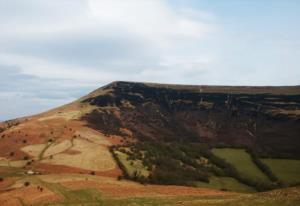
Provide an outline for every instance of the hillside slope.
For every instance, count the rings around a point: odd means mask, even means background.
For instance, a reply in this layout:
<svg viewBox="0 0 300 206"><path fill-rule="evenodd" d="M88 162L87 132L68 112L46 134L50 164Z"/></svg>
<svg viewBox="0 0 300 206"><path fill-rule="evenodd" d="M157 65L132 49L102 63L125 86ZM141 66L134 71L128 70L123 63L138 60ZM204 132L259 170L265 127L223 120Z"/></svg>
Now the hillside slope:
<svg viewBox="0 0 300 206"><path fill-rule="evenodd" d="M88 114L83 118L88 122L89 126L105 133L118 135L122 134L120 129L125 128L129 130L133 136L139 139L149 139L162 141L204 142L213 145L245 146L254 149L262 155L274 157L295 157L300 158L300 114L300 87L232 87L210 86L190 86L168 85L121 82L115 82L101 89L102 95L97 95L98 90L89 97L85 98L81 101L100 108Z"/></svg>
<svg viewBox="0 0 300 206"><path fill-rule="evenodd" d="M128 191L132 194L144 194L140 197L148 196L188 194L217 196L222 195L229 196L233 193L208 189L200 189L187 187L165 186L144 186L124 180L120 181L123 177L147 184L166 184L213 188L221 190L229 190L243 192L252 192L299 184L298 173L300 153L300 87L242 87L169 85L146 83L122 82L113 82L71 103L44 113L0 123L0 199L12 198L6 205L20 205L41 204L38 202L68 202L72 195L83 194L78 201L94 198L100 191L109 194L121 187L123 192ZM282 175L288 183L282 182L264 162L266 157L273 165L279 161L272 158L285 158L294 159L296 167L289 170L293 172L292 182L287 174ZM212 152L214 147L221 147L228 151L238 148L248 160L247 165L237 167ZM238 168L245 167L263 173L264 183L250 178ZM36 195L23 200L22 196L29 191ZM234 157L234 162L239 163L239 159ZM153 187L156 192L151 194ZM44 192L39 191L44 187Z"/></svg>

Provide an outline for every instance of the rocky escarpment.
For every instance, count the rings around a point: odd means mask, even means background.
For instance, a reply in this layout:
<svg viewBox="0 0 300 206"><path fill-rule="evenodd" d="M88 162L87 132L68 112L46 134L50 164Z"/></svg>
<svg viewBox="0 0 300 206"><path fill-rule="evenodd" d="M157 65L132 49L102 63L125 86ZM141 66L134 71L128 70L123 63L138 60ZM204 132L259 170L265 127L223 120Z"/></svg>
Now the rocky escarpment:
<svg viewBox="0 0 300 206"><path fill-rule="evenodd" d="M115 82L99 89L81 101L98 107L83 118L88 122L89 126L108 134L116 134L124 136L132 136L139 140L148 140L168 142L176 141L184 143L203 142L213 146L217 145L243 147L250 148L257 151L262 156L300 158L300 87L246 87L186 86L123 82ZM124 133L124 129L129 132Z"/></svg>

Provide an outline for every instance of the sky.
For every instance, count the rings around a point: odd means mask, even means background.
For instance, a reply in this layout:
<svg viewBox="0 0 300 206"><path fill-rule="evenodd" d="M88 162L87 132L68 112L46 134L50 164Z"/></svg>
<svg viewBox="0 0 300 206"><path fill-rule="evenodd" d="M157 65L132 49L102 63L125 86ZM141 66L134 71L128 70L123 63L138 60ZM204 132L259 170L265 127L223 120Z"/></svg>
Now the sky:
<svg viewBox="0 0 300 206"><path fill-rule="evenodd" d="M41 112L70 102L104 85L116 80L181 84L212 85L300 85L300 0L294 0L102 0L0 0L0 121Z"/></svg>

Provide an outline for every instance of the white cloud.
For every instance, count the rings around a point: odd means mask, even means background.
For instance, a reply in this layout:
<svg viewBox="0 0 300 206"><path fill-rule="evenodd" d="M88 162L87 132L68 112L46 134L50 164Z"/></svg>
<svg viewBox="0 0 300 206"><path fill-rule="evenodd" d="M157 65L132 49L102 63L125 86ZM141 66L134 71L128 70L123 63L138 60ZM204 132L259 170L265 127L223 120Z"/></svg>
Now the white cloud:
<svg viewBox="0 0 300 206"><path fill-rule="evenodd" d="M199 16L189 14L197 13L191 9L183 11L172 8L168 3L168 1L162 0L155 0L151 1L147 0L129 0L125 1L121 0L89 0L89 7L92 15L101 25L114 26L120 29L120 31L125 30L146 40L151 42L152 46L157 46L162 49L172 49L176 44L180 44L184 41L194 41L200 39L214 30L214 26L213 25L202 22ZM202 13L199 10L198 13Z"/></svg>
<svg viewBox="0 0 300 206"><path fill-rule="evenodd" d="M249 84L253 85L264 84L299 84L299 27L290 24L289 13L275 16L276 12L270 8L270 20L258 16L252 20L251 13L255 13L258 2L253 9L249 3L238 5L230 1L225 3L219 3L223 9L200 10L203 1L191 0L183 0L185 6L179 6L172 0L52 0L48 1L36 0L0 0L0 79L8 79L0 83L0 98L4 99L3 95L11 95L7 108L3 102L0 106L0 118L5 111L6 117L12 117L8 113L21 114L18 108L12 109L14 99L18 102L24 101L15 92L32 95L26 96L27 105L43 105L40 99L46 99L45 104L49 103L48 108L53 105L49 99L56 99L61 98L67 100L84 94L104 84L117 80L145 81L167 83L204 84ZM277 21L286 22L285 28L278 32ZM238 13L223 8L234 8L237 6ZM258 23L267 26L255 27ZM284 30L285 39L280 37ZM297 15L293 13L296 24ZM34 112L34 106L29 110ZM243 16L245 11L248 16ZM277 39L272 37L277 34Z"/></svg>
<svg viewBox="0 0 300 206"><path fill-rule="evenodd" d="M211 20L213 15L206 12L196 11L190 8L185 9L172 7L169 1L163 0L125 0L102 0L70 1L64 0L48 2L44 4L36 0L30 0L26 3L16 0L10 2L9 6L20 11L19 15L15 14L0 26L4 31L0 35L3 44L2 53L0 47L0 64L19 66L22 73L42 78L71 79L75 81L96 82L107 82L119 79L132 79L134 75L127 73L132 70L136 74L149 74L149 66L162 70L160 78L171 70L165 66L161 67L161 62L166 60L174 72L185 69L192 69L191 65L197 66L202 54L195 50L195 42L201 42L204 37L214 31L215 25L206 22L209 16ZM146 80L152 80L152 74L148 76L141 76ZM178 63L177 56L185 60ZM182 54L182 48L188 49ZM196 57L191 60L190 55ZM8 12L5 17L10 17Z"/></svg>

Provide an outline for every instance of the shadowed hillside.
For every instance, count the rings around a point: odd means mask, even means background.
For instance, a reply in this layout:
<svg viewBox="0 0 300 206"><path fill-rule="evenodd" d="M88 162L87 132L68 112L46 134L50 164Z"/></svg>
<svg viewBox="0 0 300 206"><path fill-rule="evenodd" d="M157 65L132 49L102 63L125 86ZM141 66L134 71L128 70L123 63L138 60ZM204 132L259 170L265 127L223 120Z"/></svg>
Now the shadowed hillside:
<svg viewBox="0 0 300 206"><path fill-rule="evenodd" d="M108 134L122 135L121 127L128 129L134 137L140 140L151 140L167 142L189 142L208 143L212 146L219 146L242 147L253 149L261 156L274 157L283 157L300 158L300 87L239 87L205 86L188 86L168 85L122 82L116 82L101 88L102 94L97 96L97 91L84 99L83 102L100 107L84 117L91 127Z"/></svg>

